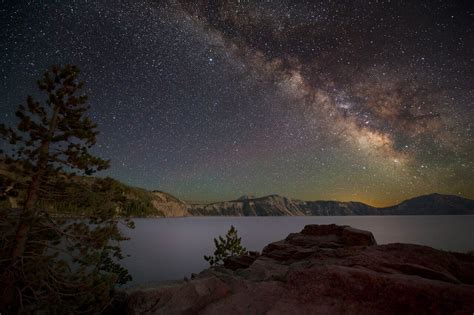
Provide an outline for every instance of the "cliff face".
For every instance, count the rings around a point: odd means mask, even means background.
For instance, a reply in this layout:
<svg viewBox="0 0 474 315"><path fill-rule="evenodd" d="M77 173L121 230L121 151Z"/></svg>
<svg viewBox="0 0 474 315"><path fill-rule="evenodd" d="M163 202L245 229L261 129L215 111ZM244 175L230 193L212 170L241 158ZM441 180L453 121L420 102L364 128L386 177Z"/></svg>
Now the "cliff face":
<svg viewBox="0 0 474 315"><path fill-rule="evenodd" d="M219 215L242 216L287 216L304 215L303 209L300 206L301 201L294 201L288 198L275 195L271 195L266 197L249 199L239 198L238 200L214 203L206 205L188 205L188 211L193 215Z"/></svg>
<svg viewBox="0 0 474 315"><path fill-rule="evenodd" d="M177 217L188 216L189 214L186 203L182 201L167 193L159 191L154 191L150 194L152 195L151 199L151 203L156 210L161 212L167 217Z"/></svg>
<svg viewBox="0 0 474 315"><path fill-rule="evenodd" d="M318 201L304 201L291 199L276 195L272 195L259 198L239 198L238 200L214 203L206 205L188 205L187 210L192 215L267 216L287 216L310 215L320 216L355 215L411 215L444 214L448 215L461 214L474 214L474 200L467 199L456 196L435 194L431 194L410 199L392 207L379 208L370 206L366 204L358 202Z"/></svg>
<svg viewBox="0 0 474 315"><path fill-rule="evenodd" d="M124 312L130 314L250 314L405 314L471 314L474 307L474 256L465 254L444 252L423 246L404 244L393 244L377 246L372 234L345 226L327 225L309 225L300 232L291 234L284 240L270 244L264 248L261 255L236 257L226 260L224 266L205 270L190 280L178 281L157 286L132 289L126 293L121 307Z"/></svg>

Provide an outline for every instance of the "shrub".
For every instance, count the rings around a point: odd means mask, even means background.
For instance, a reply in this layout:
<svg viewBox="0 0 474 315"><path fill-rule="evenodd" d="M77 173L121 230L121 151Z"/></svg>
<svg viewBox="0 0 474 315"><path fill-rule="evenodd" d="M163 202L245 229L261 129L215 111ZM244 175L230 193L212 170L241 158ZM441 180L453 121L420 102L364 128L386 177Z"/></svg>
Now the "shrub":
<svg viewBox="0 0 474 315"><path fill-rule="evenodd" d="M225 240L222 236L218 236L218 239L214 238L214 243L216 248L213 256L204 256L204 259L209 262L210 266L217 266L222 265L225 259L229 257L235 256L239 256L247 254L246 248L241 245L241 239L242 238L238 237L237 231L233 225L231 227L225 236Z"/></svg>

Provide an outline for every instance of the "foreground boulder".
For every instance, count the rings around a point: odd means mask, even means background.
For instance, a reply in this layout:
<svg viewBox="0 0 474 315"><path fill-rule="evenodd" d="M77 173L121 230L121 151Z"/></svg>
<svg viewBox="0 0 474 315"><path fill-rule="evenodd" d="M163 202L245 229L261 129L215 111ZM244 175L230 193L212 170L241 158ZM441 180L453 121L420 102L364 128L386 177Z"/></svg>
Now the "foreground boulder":
<svg viewBox="0 0 474 315"><path fill-rule="evenodd" d="M377 245L372 233L345 226L327 225L308 225L299 233L292 233L284 240L267 245L259 256L255 254L231 260L227 263L228 268L220 267L205 270L191 280L174 282L154 287L131 289L125 298L123 310L129 314L300 314L399 314L403 313L430 314L471 314L474 310L474 256L466 254L445 252L424 246L404 244Z"/></svg>

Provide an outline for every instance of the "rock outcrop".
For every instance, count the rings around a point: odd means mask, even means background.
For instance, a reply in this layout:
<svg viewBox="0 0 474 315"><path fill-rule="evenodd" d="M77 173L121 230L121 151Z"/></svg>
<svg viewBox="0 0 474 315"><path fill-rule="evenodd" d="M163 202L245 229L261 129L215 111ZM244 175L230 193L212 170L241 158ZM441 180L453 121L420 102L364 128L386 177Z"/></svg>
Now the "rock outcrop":
<svg viewBox="0 0 474 315"><path fill-rule="evenodd" d="M128 314L277 314L436 314L472 314L474 307L474 256L466 254L445 252L424 246L404 244L377 245L372 233L345 226L327 225L308 225L299 233L292 233L284 240L269 244L263 250L261 255L254 254L227 260L227 266L207 269L189 280L173 282L154 287L130 289L127 293L123 309Z"/></svg>

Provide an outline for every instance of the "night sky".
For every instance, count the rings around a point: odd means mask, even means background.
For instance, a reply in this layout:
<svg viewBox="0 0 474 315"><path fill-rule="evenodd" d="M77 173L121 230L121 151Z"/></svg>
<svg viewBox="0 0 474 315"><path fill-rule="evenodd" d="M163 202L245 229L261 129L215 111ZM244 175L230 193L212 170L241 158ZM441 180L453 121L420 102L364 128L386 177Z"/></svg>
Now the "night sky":
<svg viewBox="0 0 474 315"><path fill-rule="evenodd" d="M97 175L111 176L131 185L168 192L184 200L211 201L234 199L243 194L277 194L305 200L329 199L362 201L374 205L388 205L416 195L437 192L474 198L474 29L474 11L469 1L169 1L7 1L0 3L0 121L12 125L16 107L37 90L35 81L53 64L74 64L80 67L91 107L90 115L102 131L93 153L112 160L112 168Z"/></svg>

